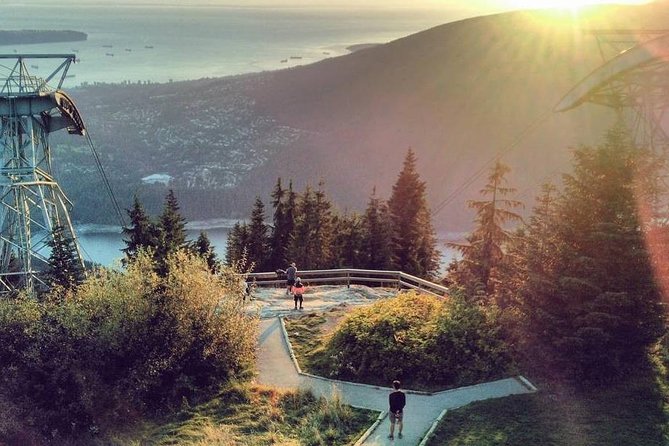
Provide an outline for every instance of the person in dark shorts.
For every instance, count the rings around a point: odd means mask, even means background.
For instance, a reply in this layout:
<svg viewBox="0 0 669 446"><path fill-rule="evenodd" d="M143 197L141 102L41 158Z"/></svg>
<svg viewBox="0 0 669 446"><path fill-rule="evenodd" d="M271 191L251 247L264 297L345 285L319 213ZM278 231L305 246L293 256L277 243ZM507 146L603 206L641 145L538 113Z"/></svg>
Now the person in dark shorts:
<svg viewBox="0 0 669 446"><path fill-rule="evenodd" d="M293 261L285 271L286 277L286 288L287 286L286 294L290 294L292 286L295 284L295 281L297 273L296 265Z"/></svg>
<svg viewBox="0 0 669 446"><path fill-rule="evenodd" d="M388 437L391 441L394 437L395 423L398 423L398 438L402 439L403 421L403 410L406 404L406 398L405 393L400 390L401 383L397 380L393 381L393 391L389 395L389 405L390 433Z"/></svg>

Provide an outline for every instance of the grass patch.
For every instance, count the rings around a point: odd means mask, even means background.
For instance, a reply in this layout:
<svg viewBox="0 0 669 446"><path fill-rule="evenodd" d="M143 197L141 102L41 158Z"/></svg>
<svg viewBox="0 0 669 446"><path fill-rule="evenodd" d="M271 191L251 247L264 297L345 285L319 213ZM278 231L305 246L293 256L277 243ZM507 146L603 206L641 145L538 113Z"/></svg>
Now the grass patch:
<svg viewBox="0 0 669 446"><path fill-rule="evenodd" d="M191 446L218 445L225 446L297 445L304 446L346 445L354 443L373 422L378 414L372 411L352 408L344 405L336 397L331 401L316 398L309 392L300 390L284 392L273 388L244 384L236 384L228 387L206 403L193 408L185 407L172 420L149 427L144 426L134 438L125 438L121 444L166 446L175 445Z"/></svg>
<svg viewBox="0 0 669 446"><path fill-rule="evenodd" d="M464 386L508 376L514 368L507 347L501 336L495 313L481 309L456 296L446 300L405 291L392 299L379 300L372 305L286 319L286 326L289 338L301 367L304 371L324 377L374 385L388 386L395 379L401 380L406 388L429 391L435 391Z"/></svg>
<svg viewBox="0 0 669 446"><path fill-rule="evenodd" d="M292 347L302 370L309 373L315 373L312 362L313 352L317 351L323 347L325 337L333 331L337 323L351 308L339 308L321 313L313 313L292 317L288 317L284 318L287 333Z"/></svg>
<svg viewBox="0 0 669 446"><path fill-rule="evenodd" d="M657 446L669 444L669 406L669 394L655 375L643 373L639 376L600 389L577 392L559 391L549 385L539 385L543 390L535 394L512 396L500 399L478 402L447 413L430 441L428 446L520 446L535 445L558 446Z"/></svg>

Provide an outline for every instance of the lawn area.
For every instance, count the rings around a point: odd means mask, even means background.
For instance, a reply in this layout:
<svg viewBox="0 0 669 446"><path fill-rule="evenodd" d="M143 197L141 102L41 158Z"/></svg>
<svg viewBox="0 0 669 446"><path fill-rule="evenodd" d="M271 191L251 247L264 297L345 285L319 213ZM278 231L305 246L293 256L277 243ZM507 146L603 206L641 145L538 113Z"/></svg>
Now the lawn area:
<svg viewBox="0 0 669 446"><path fill-rule="evenodd" d="M190 446L246 446L280 445L291 446L332 446L353 444L374 421L379 414L372 411L352 408L337 401L328 402L323 399L317 399L308 391L280 391L272 388L247 384L236 384L228 387L206 403L192 408L185 407L174 417L161 423L144 423L132 432L93 444L144 446L165 446L169 445Z"/></svg>
<svg viewBox="0 0 669 446"><path fill-rule="evenodd" d="M663 384L649 374L600 389L580 392L557 392L547 384L538 383L541 391L535 394L513 396L500 399L478 402L446 414L428 445L433 446L528 446L533 445L556 446L660 446L669 444L669 394Z"/></svg>
<svg viewBox="0 0 669 446"><path fill-rule="evenodd" d="M293 317L288 317L284 318L287 333L293 349L302 370L309 373L317 373L312 366L311 357L311 353L318 350L323 344L324 337L334 329L340 319L353 309L353 307L338 307L322 313L310 313Z"/></svg>

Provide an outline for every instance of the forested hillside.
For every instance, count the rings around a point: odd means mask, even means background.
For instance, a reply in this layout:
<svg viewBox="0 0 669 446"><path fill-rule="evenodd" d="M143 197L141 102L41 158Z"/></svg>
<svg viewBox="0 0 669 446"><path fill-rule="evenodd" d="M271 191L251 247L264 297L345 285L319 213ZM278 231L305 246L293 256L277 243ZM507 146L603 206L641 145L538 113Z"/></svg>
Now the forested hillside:
<svg viewBox="0 0 669 446"><path fill-rule="evenodd" d="M407 148L412 147L420 159L419 172L428 184L430 206L440 211L434 223L439 230L467 230L472 216L463 203L477 192L479 182L448 200L449 195L499 153L504 153L504 162L512 167L522 199L533 197L541 182L554 178L568 166L569 147L598 140L613 120L607 109L589 105L563 114L552 113L552 108L573 85L602 63L596 38L583 30L609 28L662 28L669 17L669 3L639 6L598 7L574 17L568 13L508 13L449 23L393 42L303 67L236 77L154 85L90 86L72 91L119 195L128 207L133 193L139 193L150 211L157 211L167 186L143 184L141 178L158 172L172 176L171 184L184 203L184 212L190 219L244 215L256 195L266 195L277 177L294 178L298 188L324 180L338 207L362 209L374 185L382 196L387 194ZM60 146L58 153L61 178L75 203L76 219L99 221L107 218L105 195L97 190L92 158L80 150ZM79 144L69 137L66 144Z"/></svg>

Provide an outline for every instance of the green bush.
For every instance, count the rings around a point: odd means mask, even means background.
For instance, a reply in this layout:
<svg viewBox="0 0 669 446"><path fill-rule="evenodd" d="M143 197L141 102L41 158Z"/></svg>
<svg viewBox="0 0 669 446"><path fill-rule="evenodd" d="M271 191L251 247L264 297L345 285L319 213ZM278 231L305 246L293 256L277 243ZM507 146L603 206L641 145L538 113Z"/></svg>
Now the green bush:
<svg viewBox="0 0 669 446"><path fill-rule="evenodd" d="M496 314L469 303L456 295L444 299L408 292L398 295L395 299L382 300L371 306L354 310L337 328L320 349L316 349L308 359L315 372L333 378L386 385L396 379L402 380L405 385L427 388L459 386L499 377L508 371L510 360L496 322Z"/></svg>
<svg viewBox="0 0 669 446"><path fill-rule="evenodd" d="M211 275L203 260L178 252L170 260L169 274L164 278L157 277L149 256L141 255L123 272L102 270L87 280L74 293L45 297L41 301L25 298L0 301L0 392L10 409L2 408L13 421L0 422L0 441L17 442L22 435L58 437L64 435L98 431L108 425L135 419L139 415L176 407L185 399L195 399L232 377L242 375L252 366L257 320L243 312L241 290L231 270L224 271L220 277Z"/></svg>

